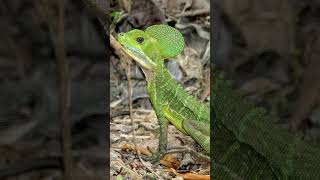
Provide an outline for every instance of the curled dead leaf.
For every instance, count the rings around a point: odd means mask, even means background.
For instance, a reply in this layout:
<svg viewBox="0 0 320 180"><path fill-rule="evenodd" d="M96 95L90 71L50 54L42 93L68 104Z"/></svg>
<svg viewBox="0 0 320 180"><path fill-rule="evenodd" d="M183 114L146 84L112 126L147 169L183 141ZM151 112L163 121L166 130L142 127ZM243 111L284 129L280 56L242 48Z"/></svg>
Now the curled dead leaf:
<svg viewBox="0 0 320 180"><path fill-rule="evenodd" d="M166 154L160 161L160 165L161 164L167 167L177 169L180 165L180 161L174 156L170 154Z"/></svg>
<svg viewBox="0 0 320 180"><path fill-rule="evenodd" d="M119 147L123 150L129 150L137 152L138 151L142 154L148 156L152 156L152 154L148 149L141 147L137 146L135 150L135 148L134 145L132 145L125 143L127 144L123 144Z"/></svg>

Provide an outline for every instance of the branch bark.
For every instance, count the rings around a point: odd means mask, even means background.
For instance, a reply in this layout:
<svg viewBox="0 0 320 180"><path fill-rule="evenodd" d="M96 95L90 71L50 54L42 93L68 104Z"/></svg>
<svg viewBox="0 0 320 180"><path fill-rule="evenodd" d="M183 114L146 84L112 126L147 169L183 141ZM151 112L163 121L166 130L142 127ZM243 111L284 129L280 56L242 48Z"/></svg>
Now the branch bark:
<svg viewBox="0 0 320 180"><path fill-rule="evenodd" d="M64 0L58 0L58 8L57 27L56 38L54 38L54 46L57 64L58 77L59 85L59 111L61 119L62 133L62 149L63 155L64 173L65 179L69 180L73 180L72 146L71 129L70 106L71 108L70 82L69 69L68 64L66 60L65 46L64 21Z"/></svg>

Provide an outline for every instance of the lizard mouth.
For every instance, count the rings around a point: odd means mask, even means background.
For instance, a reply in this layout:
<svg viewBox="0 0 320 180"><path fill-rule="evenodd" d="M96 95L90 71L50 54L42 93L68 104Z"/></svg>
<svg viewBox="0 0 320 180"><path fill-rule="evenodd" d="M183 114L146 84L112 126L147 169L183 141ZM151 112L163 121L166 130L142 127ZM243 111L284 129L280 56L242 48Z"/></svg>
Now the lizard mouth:
<svg viewBox="0 0 320 180"><path fill-rule="evenodd" d="M145 54L141 51L133 47L129 46L124 46L125 48L126 53L130 55L134 60L144 68L149 69L150 69L150 70L155 68L156 66L156 64Z"/></svg>

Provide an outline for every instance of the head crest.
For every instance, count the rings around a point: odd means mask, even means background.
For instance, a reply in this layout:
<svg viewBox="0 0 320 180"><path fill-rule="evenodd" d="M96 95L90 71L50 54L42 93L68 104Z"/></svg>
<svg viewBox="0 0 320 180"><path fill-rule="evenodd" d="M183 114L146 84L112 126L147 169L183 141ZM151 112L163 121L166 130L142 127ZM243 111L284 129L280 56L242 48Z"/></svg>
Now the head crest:
<svg viewBox="0 0 320 180"><path fill-rule="evenodd" d="M158 44L159 42L161 56L164 58L169 58L174 57L180 54L184 47L184 39L181 33L176 29L172 27L165 25L155 25L148 27L145 31L148 35L157 40Z"/></svg>

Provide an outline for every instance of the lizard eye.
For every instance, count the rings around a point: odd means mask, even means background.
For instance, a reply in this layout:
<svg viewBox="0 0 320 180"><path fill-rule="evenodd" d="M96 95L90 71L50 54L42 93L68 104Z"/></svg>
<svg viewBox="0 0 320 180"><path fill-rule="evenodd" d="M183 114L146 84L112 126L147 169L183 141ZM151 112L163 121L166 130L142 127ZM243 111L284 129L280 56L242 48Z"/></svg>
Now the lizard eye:
<svg viewBox="0 0 320 180"><path fill-rule="evenodd" d="M136 40L136 42L140 44L143 43L144 39L143 37L137 37Z"/></svg>

